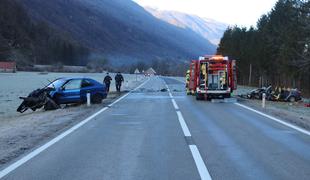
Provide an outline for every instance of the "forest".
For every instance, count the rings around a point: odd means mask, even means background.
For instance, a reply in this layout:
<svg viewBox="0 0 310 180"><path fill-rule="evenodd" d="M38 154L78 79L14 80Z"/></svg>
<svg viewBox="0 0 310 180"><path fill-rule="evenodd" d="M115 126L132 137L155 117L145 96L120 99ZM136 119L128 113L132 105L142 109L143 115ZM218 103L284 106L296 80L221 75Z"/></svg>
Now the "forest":
<svg viewBox="0 0 310 180"><path fill-rule="evenodd" d="M85 60L89 54L89 50L73 40L66 33L57 31L52 28L45 22L33 22L23 7L14 0L0 0L0 61L9 61L13 60L17 62L18 67L26 67L35 64L53 64L76 65L85 65Z"/></svg>
<svg viewBox="0 0 310 180"><path fill-rule="evenodd" d="M235 26L227 29L224 33L216 53L224 55L237 60L238 68L238 83L242 85L257 86L264 86L273 85L274 87L297 88L301 90L303 94L310 95L310 1L304 0L279 0L268 14L263 15L257 22L257 26L248 28Z"/></svg>

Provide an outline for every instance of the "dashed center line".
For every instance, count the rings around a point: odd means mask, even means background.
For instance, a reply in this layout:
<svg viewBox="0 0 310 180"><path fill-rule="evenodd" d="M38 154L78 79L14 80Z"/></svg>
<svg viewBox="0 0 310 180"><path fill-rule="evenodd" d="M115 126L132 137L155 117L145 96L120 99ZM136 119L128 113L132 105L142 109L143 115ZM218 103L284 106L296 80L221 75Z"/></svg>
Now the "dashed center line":
<svg viewBox="0 0 310 180"><path fill-rule="evenodd" d="M189 147L195 162L199 173L202 180L212 180L212 179L207 168L206 167L202 158L196 145L189 145Z"/></svg>
<svg viewBox="0 0 310 180"><path fill-rule="evenodd" d="M171 99L172 102L175 109L178 110L179 108L175 100L173 99Z"/></svg>
<svg viewBox="0 0 310 180"><path fill-rule="evenodd" d="M180 124L186 141L188 145L192 155L199 174L201 179L204 180L212 180L212 179L208 170L202 158L198 149L193 140L189 129L177 104L167 84L164 85L166 86L168 93L169 91L169 96L176 111L178 118Z"/></svg>
<svg viewBox="0 0 310 180"><path fill-rule="evenodd" d="M186 124L181 112L180 111L176 111L177 113L177 114L179 121L180 124L184 134L184 136L188 137L192 135L191 134Z"/></svg>

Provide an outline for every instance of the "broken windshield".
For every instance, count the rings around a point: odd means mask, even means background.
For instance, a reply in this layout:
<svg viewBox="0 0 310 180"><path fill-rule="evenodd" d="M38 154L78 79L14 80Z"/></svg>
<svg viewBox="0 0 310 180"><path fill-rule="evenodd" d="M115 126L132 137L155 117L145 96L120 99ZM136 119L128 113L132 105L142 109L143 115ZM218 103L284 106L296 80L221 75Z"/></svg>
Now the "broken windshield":
<svg viewBox="0 0 310 180"><path fill-rule="evenodd" d="M55 80L48 85L47 87L50 88L56 88L56 89L60 87L64 84L65 80L63 79L57 79Z"/></svg>

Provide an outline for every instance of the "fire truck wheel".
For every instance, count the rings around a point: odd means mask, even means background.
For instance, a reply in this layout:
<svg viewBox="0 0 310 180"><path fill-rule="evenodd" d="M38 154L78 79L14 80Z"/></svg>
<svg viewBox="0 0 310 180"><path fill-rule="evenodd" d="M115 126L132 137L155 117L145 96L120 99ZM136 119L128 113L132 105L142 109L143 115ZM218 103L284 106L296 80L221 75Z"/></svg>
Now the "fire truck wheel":
<svg viewBox="0 0 310 180"><path fill-rule="evenodd" d="M196 100L202 100L203 98L203 96L202 95L197 93L196 96Z"/></svg>

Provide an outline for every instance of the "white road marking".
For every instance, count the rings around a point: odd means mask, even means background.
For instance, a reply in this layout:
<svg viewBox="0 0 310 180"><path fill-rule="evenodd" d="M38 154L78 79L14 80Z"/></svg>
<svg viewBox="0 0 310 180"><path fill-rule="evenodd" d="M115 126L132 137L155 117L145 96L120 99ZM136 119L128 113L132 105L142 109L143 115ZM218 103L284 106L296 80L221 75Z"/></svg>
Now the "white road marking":
<svg viewBox="0 0 310 180"><path fill-rule="evenodd" d="M201 179L204 180L212 180L212 179L206 166L202 158L196 145L189 145L190 150L199 174ZM165 83L166 86L170 97L177 114L178 118L180 124L185 137L191 137L191 134L188 127L178 106L167 84Z"/></svg>
<svg viewBox="0 0 310 180"><path fill-rule="evenodd" d="M244 108L261 115L277 122L281 124L294 129L304 134L309 135L310 135L310 132L306 130L291 124L279 119L272 116L266 114L262 112L256 110L247 106L243 105L239 103L233 103L239 106Z"/></svg>
<svg viewBox="0 0 310 180"><path fill-rule="evenodd" d="M115 113L110 115L114 116L127 116L128 114Z"/></svg>
<svg viewBox="0 0 310 180"><path fill-rule="evenodd" d="M176 111L178 118L180 124L184 134L184 136L191 136L191 134L186 124L181 112L180 111Z"/></svg>
<svg viewBox="0 0 310 180"><path fill-rule="evenodd" d="M99 114L108 109L109 108L105 107L100 110L86 119L79 123L63 133L58 136L45 144L37 149L33 151L24 157L6 168L0 172L0 179L14 170L34 157L57 142L64 138L66 136L73 132L91 120Z"/></svg>
<svg viewBox="0 0 310 180"><path fill-rule="evenodd" d="M120 122L117 124L122 125L140 125L143 123L141 122Z"/></svg>
<svg viewBox="0 0 310 180"><path fill-rule="evenodd" d="M174 99L171 99L172 102L175 109L178 110L179 108L177 104Z"/></svg>
<svg viewBox="0 0 310 180"><path fill-rule="evenodd" d="M165 86L168 92L170 92L170 90L167 84L165 82Z"/></svg>
<svg viewBox="0 0 310 180"><path fill-rule="evenodd" d="M204 162L202 158L196 145L189 145L190 150L194 159L195 163L199 173L202 180L212 180L212 179L208 170L206 167Z"/></svg>
<svg viewBox="0 0 310 180"><path fill-rule="evenodd" d="M176 80L182 83L182 84L186 84L187 83L181 80L175 79Z"/></svg>
<svg viewBox="0 0 310 180"><path fill-rule="evenodd" d="M138 89L147 83L150 79L149 79L134 89L130 91L115 101L109 105L107 106L111 107L112 106L126 97L131 93L136 90Z"/></svg>
<svg viewBox="0 0 310 180"><path fill-rule="evenodd" d="M87 118L71 128L59 135L45 144L36 149L25 156L19 160L9 166L1 171L0 172L0 179L7 175L8 174L13 171L17 168L33 158L48 148L62 139L76 130L94 118L101 113L108 109L108 107L105 107L100 110ZM133 91L137 90L138 89L147 83L150 79L149 79L137 87L133 90L124 95L109 105L107 106L111 106L123 99L127 96Z"/></svg>

